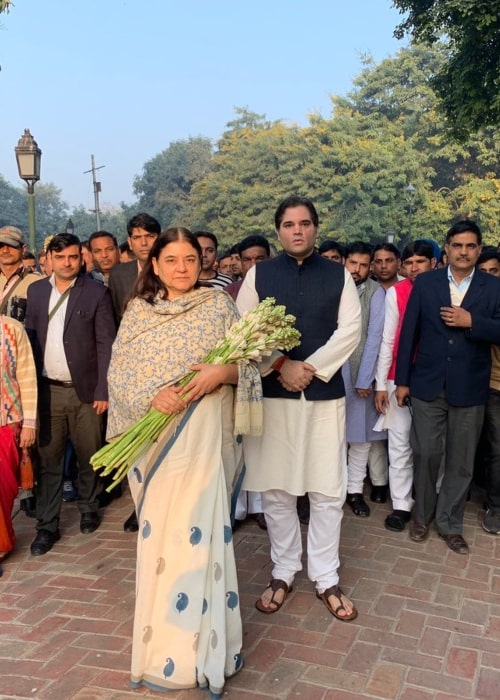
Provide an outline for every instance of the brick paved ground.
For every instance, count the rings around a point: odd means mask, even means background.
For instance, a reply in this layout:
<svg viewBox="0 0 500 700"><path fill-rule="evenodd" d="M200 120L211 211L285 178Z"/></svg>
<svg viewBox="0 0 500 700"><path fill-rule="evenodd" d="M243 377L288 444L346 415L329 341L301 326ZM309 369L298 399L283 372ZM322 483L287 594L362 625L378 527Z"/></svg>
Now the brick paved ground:
<svg viewBox="0 0 500 700"><path fill-rule="evenodd" d="M235 535L244 625L245 669L226 684L226 700L368 700L374 698L397 700L493 700L500 697L500 539L483 532L479 525L480 495L467 505L465 533L473 551L469 558L451 553L434 531L424 544L412 543L407 536L387 532L382 525L390 506L374 506L370 519L359 519L347 511L343 526L341 582L358 606L361 615L352 623L337 622L328 614L303 573L296 580L293 593L278 614L266 616L255 610L254 603L267 581L270 571L267 536L249 521ZM108 507L101 528L91 536L79 534L79 517L74 503L63 505L62 539L47 556L32 558L28 547L34 535L34 522L19 513L15 519L18 541L16 552L5 562L0 587L0 699L75 700L123 700L141 697L163 697L151 692L130 690L127 684L134 595L134 536L122 532L122 522L132 509L128 495ZM192 690L166 694L170 700L203 700L207 694Z"/></svg>

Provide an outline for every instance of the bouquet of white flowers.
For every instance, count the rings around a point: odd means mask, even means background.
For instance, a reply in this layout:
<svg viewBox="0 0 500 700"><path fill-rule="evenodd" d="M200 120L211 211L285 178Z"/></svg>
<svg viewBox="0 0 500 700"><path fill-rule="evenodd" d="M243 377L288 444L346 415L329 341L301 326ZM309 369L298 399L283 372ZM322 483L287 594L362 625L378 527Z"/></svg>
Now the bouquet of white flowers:
<svg viewBox="0 0 500 700"><path fill-rule="evenodd" d="M228 333L202 361L203 364L227 364L258 361L278 349L288 351L300 344L300 332L294 328L295 319L293 315L287 314L284 305L275 305L275 298L269 297L261 302L257 307L243 316L239 321L235 322ZM144 417L128 429L117 439L106 445L93 455L90 461L95 471L102 469L101 476L113 474L114 479L108 490L120 483L130 469L146 452L157 439L164 428L175 418L177 414L164 414L152 408ZM197 373L194 371L189 373L178 382L178 386L186 386Z"/></svg>

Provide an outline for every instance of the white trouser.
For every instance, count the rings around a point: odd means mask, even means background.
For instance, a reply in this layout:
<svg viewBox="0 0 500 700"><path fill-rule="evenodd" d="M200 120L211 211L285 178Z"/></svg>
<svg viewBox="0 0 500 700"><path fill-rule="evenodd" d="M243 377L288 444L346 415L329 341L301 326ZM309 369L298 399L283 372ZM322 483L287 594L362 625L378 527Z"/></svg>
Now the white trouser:
<svg viewBox="0 0 500 700"><path fill-rule="evenodd" d="M411 511L414 501L412 497L413 475L413 454L409 442L411 423L411 414L407 407L398 407L395 395L395 383L388 379L388 388L391 416L390 424L388 428L389 479L391 497L394 510L400 510Z"/></svg>
<svg viewBox="0 0 500 700"><path fill-rule="evenodd" d="M260 493L255 492L251 492L241 489L238 496L235 509L235 519L240 520L244 520L248 515L263 512L262 497Z"/></svg>
<svg viewBox="0 0 500 700"><path fill-rule="evenodd" d="M370 458L370 478L373 485L379 486L387 484L387 461L385 445L385 441L381 440L379 441L360 443L350 443L348 448L347 465L348 480L347 491L349 494L358 493L363 493L363 483L366 476L367 466Z"/></svg>
<svg viewBox="0 0 500 700"><path fill-rule="evenodd" d="M368 471L372 485L375 486L386 486L388 483L388 456L386 442L385 440L378 440L370 443L370 448L368 458Z"/></svg>
<svg viewBox="0 0 500 700"><path fill-rule="evenodd" d="M308 578L314 582L319 593L338 583L339 553L340 534L343 512L342 508L345 498L333 498L314 492L309 492L310 508L310 518L307 537ZM293 582L295 574L302 569L302 542L300 526L296 508L297 497L281 490L270 490L262 493L262 500L271 546L271 557L274 564L272 578L284 580L290 586Z"/></svg>

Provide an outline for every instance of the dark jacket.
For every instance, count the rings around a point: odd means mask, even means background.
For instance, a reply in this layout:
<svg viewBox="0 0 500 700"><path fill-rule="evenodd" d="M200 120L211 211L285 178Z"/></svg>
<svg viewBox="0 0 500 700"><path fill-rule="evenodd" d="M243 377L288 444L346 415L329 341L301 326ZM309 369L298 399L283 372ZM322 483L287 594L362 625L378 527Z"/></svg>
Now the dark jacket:
<svg viewBox="0 0 500 700"><path fill-rule="evenodd" d="M64 349L70 372L78 398L85 403L108 400L107 381L107 374L111 353L111 349L116 333L116 325L110 293L105 286L85 275L80 275L69 293L63 335ZM32 344L39 380L42 375L44 355L47 337L49 300L53 288L48 277L32 284L28 290L25 328Z"/></svg>
<svg viewBox="0 0 500 700"><path fill-rule="evenodd" d="M131 296L133 288L139 273L138 264L135 260L128 263L122 263L112 268L110 272L108 283L108 287L111 293L112 300L118 322L121 320L127 304Z"/></svg>
<svg viewBox="0 0 500 700"><path fill-rule="evenodd" d="M288 312L296 317L295 327L301 332L301 344L286 354L291 360L304 360L326 343L337 328L339 306L344 286L344 267L326 260L316 253L304 259L301 265L290 255L283 253L273 259L257 263L255 277L255 287L260 300L273 296L278 304L283 304ZM328 400L342 398L346 394L340 369L329 382L323 382L315 376L303 394L307 400ZM290 392L284 389L278 380L278 374L273 372L262 379L264 396L271 398L299 399L302 392Z"/></svg>
<svg viewBox="0 0 500 700"><path fill-rule="evenodd" d="M470 312L472 317L472 329L447 327L440 317L440 308L452 306L447 268L419 275L415 281L407 306L401 332L396 367L395 384L410 387L410 394L421 400L432 401L444 390L448 404L455 406L471 406L485 404L487 400L491 363L490 343L500 344L500 279L476 270L461 306Z"/></svg>

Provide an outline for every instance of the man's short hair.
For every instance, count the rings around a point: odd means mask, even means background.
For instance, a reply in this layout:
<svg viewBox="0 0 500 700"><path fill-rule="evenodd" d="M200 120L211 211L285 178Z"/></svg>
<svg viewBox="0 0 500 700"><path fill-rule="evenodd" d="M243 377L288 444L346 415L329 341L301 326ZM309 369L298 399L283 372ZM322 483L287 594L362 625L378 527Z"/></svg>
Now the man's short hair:
<svg viewBox="0 0 500 700"><path fill-rule="evenodd" d="M260 247L265 249L268 257L270 256L270 248L269 241L263 236L258 234L254 234L248 236L241 241L237 246L240 256L246 250L252 247Z"/></svg>
<svg viewBox="0 0 500 700"><path fill-rule="evenodd" d="M395 244L387 242L383 242L375 245L373 249L373 254L381 250L392 253L398 260L401 258L401 254L399 250Z"/></svg>
<svg viewBox="0 0 500 700"><path fill-rule="evenodd" d="M469 219L465 219L456 223L447 231L445 241L447 245L452 238L456 235L463 233L470 232L476 234L478 246L482 243L482 234L480 229L478 225L473 220Z"/></svg>
<svg viewBox="0 0 500 700"><path fill-rule="evenodd" d="M309 211L311 220L316 228L319 224L319 219L317 211L314 205L310 199L296 195L292 195L282 201L278 206L275 212L274 219L276 230L278 230L281 224L286 209L291 208L295 208L301 206L305 206Z"/></svg>
<svg viewBox="0 0 500 700"><path fill-rule="evenodd" d="M214 233L203 231L196 231L195 233L194 231L194 235L197 239L200 237L205 237L210 239L214 244L216 251L218 247L218 240Z"/></svg>
<svg viewBox="0 0 500 700"><path fill-rule="evenodd" d="M74 245L78 246L80 253L82 248L82 243L76 235L67 233L61 233L53 236L47 246L47 252L60 252L66 248Z"/></svg>
<svg viewBox="0 0 500 700"><path fill-rule="evenodd" d="M476 263L476 267L487 262L492 259L494 259L500 262L500 254L497 248L493 246L488 246L483 248L481 253Z"/></svg>
<svg viewBox="0 0 500 700"><path fill-rule="evenodd" d="M127 226L127 231L129 238L132 234L132 229L139 228L144 230L149 233L153 233L159 235L161 231L161 225L155 218L144 212L137 214L128 221Z"/></svg>
<svg viewBox="0 0 500 700"><path fill-rule="evenodd" d="M227 259L231 257L231 251L230 249L226 249L220 255L219 254L217 258L219 262L225 259Z"/></svg>
<svg viewBox="0 0 500 700"><path fill-rule="evenodd" d="M92 241L98 238L108 237L112 240L115 247L118 247L118 243L116 237L112 233L103 230L97 231L92 233L87 241L90 249Z"/></svg>
<svg viewBox="0 0 500 700"><path fill-rule="evenodd" d="M345 256L345 247L341 244L331 239L327 239L322 242L318 248L318 252L320 255L331 250L338 252L343 259Z"/></svg>
<svg viewBox="0 0 500 700"><path fill-rule="evenodd" d="M345 256L346 260L350 255L358 254L365 255L369 255L371 261L373 258L373 248L370 244L363 241L355 241L347 246L345 252Z"/></svg>
<svg viewBox="0 0 500 700"><path fill-rule="evenodd" d="M408 244L403 250L401 258L403 262L407 259L416 255L428 258L431 261L435 256L434 247L431 242L425 239L417 239Z"/></svg>

